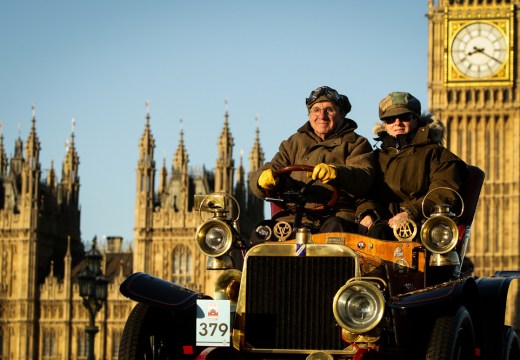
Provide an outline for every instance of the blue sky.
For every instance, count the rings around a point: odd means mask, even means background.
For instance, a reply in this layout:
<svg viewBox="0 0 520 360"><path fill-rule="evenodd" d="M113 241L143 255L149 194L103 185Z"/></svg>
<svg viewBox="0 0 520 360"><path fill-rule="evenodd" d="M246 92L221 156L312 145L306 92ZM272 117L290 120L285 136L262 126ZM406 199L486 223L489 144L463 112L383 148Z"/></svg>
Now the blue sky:
<svg viewBox="0 0 520 360"><path fill-rule="evenodd" d="M80 194L82 239L87 242L96 236L122 235L127 243L133 240L136 167L138 156L138 143L145 125L146 101L150 101L151 128L156 141L156 165L160 167L164 157L169 169L178 144L181 122L191 167L214 168L217 156L217 140L222 128L226 98L231 132L235 141L234 153L236 165L243 150L246 169L257 125L266 159L273 157L279 144L307 120L304 98L317 86L328 85L348 96L353 106L349 117L358 122L360 134L372 139L372 127L377 121L377 104L389 91L408 91L418 97L427 110L427 49L428 45L427 0L331 0L324 2L301 0L245 0L69 1L30 1L19 0L0 3L0 120L3 124L4 147L8 156L13 155L15 139L20 135L25 142L29 133L33 103L35 107L37 131L42 148L40 158L45 179L52 160L59 175L65 154L65 144L71 133L71 119L75 117L75 143L80 159Z"/></svg>

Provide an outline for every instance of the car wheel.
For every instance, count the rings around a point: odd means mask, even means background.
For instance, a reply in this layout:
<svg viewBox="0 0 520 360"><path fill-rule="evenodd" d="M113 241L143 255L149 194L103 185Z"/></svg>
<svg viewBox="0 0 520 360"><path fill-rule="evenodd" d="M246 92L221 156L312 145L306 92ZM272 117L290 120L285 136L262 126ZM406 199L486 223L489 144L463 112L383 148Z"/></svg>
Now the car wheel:
<svg viewBox="0 0 520 360"><path fill-rule="evenodd" d="M171 314L166 310L155 308L145 304L138 303L131 312L126 322L121 338L118 360L151 360L163 359L175 360L192 358L183 354L182 347L173 329L177 327Z"/></svg>
<svg viewBox="0 0 520 360"><path fill-rule="evenodd" d="M472 320L470 315L464 306L461 306L454 315L441 317L435 320L433 330L427 347L426 360L462 360L475 358L475 340Z"/></svg>
<svg viewBox="0 0 520 360"><path fill-rule="evenodd" d="M505 326L505 332L503 348L503 355L502 360L511 360L520 359L520 343L517 335L513 328L509 326Z"/></svg>

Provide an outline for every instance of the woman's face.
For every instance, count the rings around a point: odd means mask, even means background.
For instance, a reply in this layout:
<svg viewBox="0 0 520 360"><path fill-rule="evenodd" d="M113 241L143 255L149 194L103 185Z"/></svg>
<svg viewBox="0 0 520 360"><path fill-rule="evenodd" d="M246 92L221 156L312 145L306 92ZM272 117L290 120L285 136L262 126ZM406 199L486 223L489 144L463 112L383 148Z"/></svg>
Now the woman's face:
<svg viewBox="0 0 520 360"><path fill-rule="evenodd" d="M394 137L401 134L407 134L413 131L417 126L417 118L411 113L405 113L397 116L385 118L384 120L386 131L388 134Z"/></svg>

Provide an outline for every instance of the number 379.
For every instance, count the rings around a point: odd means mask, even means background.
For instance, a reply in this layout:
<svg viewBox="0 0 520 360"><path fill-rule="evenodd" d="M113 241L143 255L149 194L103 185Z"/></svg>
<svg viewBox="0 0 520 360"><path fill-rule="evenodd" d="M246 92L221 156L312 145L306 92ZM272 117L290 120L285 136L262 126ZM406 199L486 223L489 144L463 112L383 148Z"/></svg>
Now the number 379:
<svg viewBox="0 0 520 360"><path fill-rule="evenodd" d="M200 323L199 324L199 335L202 336L214 336L217 330L218 330L220 334L219 335L224 337L227 333L229 328L227 324L225 323L208 323L202 322Z"/></svg>

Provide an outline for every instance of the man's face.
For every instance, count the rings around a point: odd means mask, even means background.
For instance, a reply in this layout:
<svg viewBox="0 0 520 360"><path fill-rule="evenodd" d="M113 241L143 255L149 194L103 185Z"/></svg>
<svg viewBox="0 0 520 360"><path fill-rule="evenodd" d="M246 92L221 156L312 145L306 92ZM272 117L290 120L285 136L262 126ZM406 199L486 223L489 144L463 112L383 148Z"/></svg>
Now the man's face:
<svg viewBox="0 0 520 360"><path fill-rule="evenodd" d="M331 102L325 101L314 104L311 108L309 112L309 121L315 133L323 140L325 139L332 133L339 122L343 117L343 115L337 105Z"/></svg>
<svg viewBox="0 0 520 360"><path fill-rule="evenodd" d="M394 137L401 134L408 134L416 128L417 124L417 119L410 113L404 114L392 117L386 118L384 120L386 131L388 134Z"/></svg>

